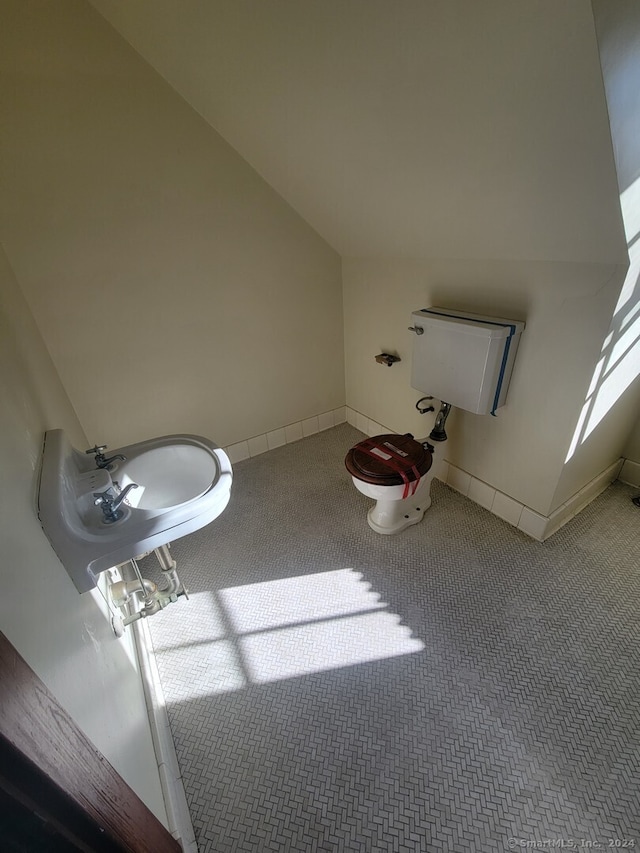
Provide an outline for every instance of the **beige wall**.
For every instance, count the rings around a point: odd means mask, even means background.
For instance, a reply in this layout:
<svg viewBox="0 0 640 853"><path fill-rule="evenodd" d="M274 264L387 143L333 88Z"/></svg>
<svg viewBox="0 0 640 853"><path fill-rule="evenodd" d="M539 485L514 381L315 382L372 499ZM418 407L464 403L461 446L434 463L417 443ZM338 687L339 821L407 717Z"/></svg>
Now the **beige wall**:
<svg viewBox="0 0 640 853"><path fill-rule="evenodd" d="M412 408L417 396L410 390L408 318L412 310L428 303L515 317L527 321L508 406L496 420L453 412L447 453L453 463L546 515L610 464L620 453L628 426L628 396L610 410L598 429L565 461L620 290L626 258L609 125L590 0L515 3L510 0L431 2L425 0L277 3L194 0L185 6L166 0L91 0L145 58L343 254L347 404L376 421L402 431L429 432ZM376 365L372 357L383 348L400 351L404 361L391 370Z"/></svg>
<svg viewBox="0 0 640 853"><path fill-rule="evenodd" d="M4 253L0 247L0 469L3 473L0 494L0 537L2 544L0 615L0 629L123 778L166 825L166 819L143 693L129 636L118 641L113 634L103 598L97 590L80 596L48 543L36 515L36 488L44 432L51 428L64 428L79 447L85 443L85 438Z"/></svg>
<svg viewBox="0 0 640 853"><path fill-rule="evenodd" d="M244 20L244 6L224 1L176 7L94 0L156 68L271 179L338 246L366 249L361 258L346 251L343 263L347 404L392 428L425 434L428 426L412 410L416 397L409 384L408 315L416 308L433 303L527 321L507 406L495 419L453 412L447 454L456 465L546 515L620 455L630 425L633 387L564 465L622 283L625 256L608 123L591 10L587 0L529 6L525 24L509 3L495 0L489 9L499 23L478 47L477 4L461 0L419 28L406 26L417 15L434 15L440 6L407 1L391 27L384 2L370 18L361 3L351 5L339 33L329 26L334 63L317 50L317 30L298 12L284 30L278 24L285 5L276 4L262 27ZM342 313L339 257L84 1L2 0L9 13L0 60L6 66L8 122L3 230L11 260L89 440L118 444L162 432L199 431L226 445L343 404ZM404 361L389 371L372 361L377 351L396 348ZM414 42L418 30L433 48L426 66ZM328 27L338 9L323 5L320 27ZM209 48L228 31L235 34L219 53ZM321 195L339 180L331 211ZM416 91L424 92L424 110L413 110ZM339 76L353 46L351 74ZM433 87L434 69L451 68ZM389 63L396 50L412 61ZM254 65L241 59L250 43ZM469 62L450 64L462 51ZM174 12L181 19L163 31ZM375 118L381 134L370 133Z"/></svg>
<svg viewBox="0 0 640 853"><path fill-rule="evenodd" d="M322 236L345 257L464 258L617 262L620 253L619 214L609 190L615 178L590 2L584 0L288 0L90 0L125 37Z"/></svg>
<svg viewBox="0 0 640 853"><path fill-rule="evenodd" d="M154 435L181 432L199 433L225 445L344 405L344 381L340 263L338 255L159 77L89 5L81 0L3 0L4 23L0 40L4 113L3 233L8 254L67 391L90 441L116 446Z"/></svg>
<svg viewBox="0 0 640 853"><path fill-rule="evenodd" d="M592 0L592 4L610 120L617 172L621 192L631 186L640 176L640 88L637 83L640 76L640 5L634 0Z"/></svg>
<svg viewBox="0 0 640 853"><path fill-rule="evenodd" d="M627 261L611 140L593 158L591 195L586 211L578 194L573 194L572 222L600 219L611 241L562 256L547 242L546 259L532 263L513 240L489 261L476 254L473 241L459 248L454 259L421 261L344 259L343 268L345 316L347 404L386 426L425 435L430 425L411 408L418 395L408 389L411 336L405 331L411 311L430 304L526 320L507 404L495 419L454 411L449 420L450 439L444 451L450 462L544 515L549 515L621 456L639 401L640 333L633 331L630 318L638 301L637 281L625 277ZM530 139L547 139L554 164L563 161L565 173L552 183L544 177L514 204L512 225L527 229L531 247L545 244L545 211L556 211L572 174L566 163L575 145L563 122L590 121L599 138L609 135L607 105L612 117L612 131L623 191L640 173L638 123L631 120L637 93L637 24L632 28L631 0L603 0L597 19L608 105L600 77L598 46L588 4L564 4L562 14L581 22L563 56L568 70L554 69L558 87L552 93L540 85L534 96L539 115L527 117ZM499 188L509 171L526 170L536 161L525 146L495 168L493 179ZM559 114L557 100L577 68L582 68L581 94ZM372 357L379 349L397 350L404 361L390 371L378 368ZM479 234L507 236L495 212L478 218ZM497 115L493 132L498 146L512 116L507 110ZM600 409L602 416L591 429L591 412ZM584 409L586 425L573 442ZM629 301L617 305L623 283ZM600 363L605 367L595 381L594 370ZM539 212L525 221L522 210ZM562 238L565 248L576 244ZM450 227L458 220L445 217Z"/></svg>
<svg viewBox="0 0 640 853"><path fill-rule="evenodd" d="M636 420L631 433L628 437L624 449L623 454L625 458L637 463L640 463L640 422Z"/></svg>
<svg viewBox="0 0 640 853"><path fill-rule="evenodd" d="M640 245L637 240L640 228L640 102L640 5L634 0L592 0L610 118L620 192L634 201L625 206L627 225L627 237L631 245L630 251L634 259L627 286L634 292L633 304L640 300ZM626 396L631 407L630 420L634 425L622 455L633 461L640 462L640 390L636 387ZM640 373L640 354L634 358L634 366ZM636 341L640 341L640 327L634 335Z"/></svg>

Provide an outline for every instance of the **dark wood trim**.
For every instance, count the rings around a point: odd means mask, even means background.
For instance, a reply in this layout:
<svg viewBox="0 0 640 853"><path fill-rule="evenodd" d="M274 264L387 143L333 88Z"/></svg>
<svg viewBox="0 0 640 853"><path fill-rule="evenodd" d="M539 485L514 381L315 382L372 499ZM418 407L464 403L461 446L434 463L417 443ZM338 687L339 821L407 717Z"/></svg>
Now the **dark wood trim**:
<svg viewBox="0 0 640 853"><path fill-rule="evenodd" d="M0 788L13 800L36 814L78 850L110 853L115 850L133 853L181 853L180 845L120 776L80 729L5 637L0 632Z"/></svg>

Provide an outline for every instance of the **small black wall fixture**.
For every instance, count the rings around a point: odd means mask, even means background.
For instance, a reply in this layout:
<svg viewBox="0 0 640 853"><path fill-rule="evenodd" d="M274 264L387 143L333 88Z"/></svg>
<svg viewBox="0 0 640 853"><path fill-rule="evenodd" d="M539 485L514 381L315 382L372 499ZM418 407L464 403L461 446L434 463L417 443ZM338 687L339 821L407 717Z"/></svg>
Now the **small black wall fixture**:
<svg viewBox="0 0 640 853"><path fill-rule="evenodd" d="M376 362L386 365L390 367L395 363L401 361L400 357L387 353L381 353L375 356Z"/></svg>

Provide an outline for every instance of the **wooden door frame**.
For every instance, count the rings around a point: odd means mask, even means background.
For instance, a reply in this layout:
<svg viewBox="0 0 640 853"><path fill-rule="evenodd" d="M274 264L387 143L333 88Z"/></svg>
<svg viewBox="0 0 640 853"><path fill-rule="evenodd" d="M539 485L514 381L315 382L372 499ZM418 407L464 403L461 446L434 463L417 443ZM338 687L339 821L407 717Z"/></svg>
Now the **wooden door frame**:
<svg viewBox="0 0 640 853"><path fill-rule="evenodd" d="M0 631L0 788L12 799L36 814L79 850L96 852L129 851L133 853L181 853L181 846L97 749Z"/></svg>

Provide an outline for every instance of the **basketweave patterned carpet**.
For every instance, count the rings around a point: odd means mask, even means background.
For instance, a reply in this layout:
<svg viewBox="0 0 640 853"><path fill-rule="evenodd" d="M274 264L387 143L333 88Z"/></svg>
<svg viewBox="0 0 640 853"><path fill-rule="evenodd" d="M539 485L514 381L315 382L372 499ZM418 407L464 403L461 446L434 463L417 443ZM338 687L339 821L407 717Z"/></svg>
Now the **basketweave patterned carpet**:
<svg viewBox="0 0 640 853"><path fill-rule="evenodd" d="M640 511L631 502L632 489L616 483L546 543L537 543L436 480L432 506L422 522L393 538L374 534L366 524L367 499L355 490L343 465L344 454L363 435L346 424L237 464L231 501L225 513L207 528L174 543L172 552L191 594L149 620L181 769L200 853L262 853L266 851L498 851L516 849L590 849L640 848Z"/></svg>

